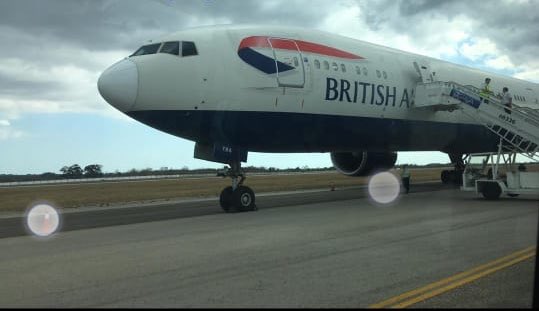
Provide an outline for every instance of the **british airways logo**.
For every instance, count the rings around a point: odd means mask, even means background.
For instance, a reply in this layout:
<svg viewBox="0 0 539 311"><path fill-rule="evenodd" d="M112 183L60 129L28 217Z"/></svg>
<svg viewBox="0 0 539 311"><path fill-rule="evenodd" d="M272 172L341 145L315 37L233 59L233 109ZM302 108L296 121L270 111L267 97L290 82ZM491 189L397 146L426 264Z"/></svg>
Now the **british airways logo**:
<svg viewBox="0 0 539 311"><path fill-rule="evenodd" d="M300 53L310 53L317 54L321 56L328 56L351 60L357 60L364 59L363 57L323 45L305 41L279 38L274 38L266 36L252 36L243 39L240 43L238 50L238 56L246 63L267 74L271 74L280 73L295 69L295 67L278 59L264 55L261 51L265 50L269 51L274 50L286 51Z"/></svg>

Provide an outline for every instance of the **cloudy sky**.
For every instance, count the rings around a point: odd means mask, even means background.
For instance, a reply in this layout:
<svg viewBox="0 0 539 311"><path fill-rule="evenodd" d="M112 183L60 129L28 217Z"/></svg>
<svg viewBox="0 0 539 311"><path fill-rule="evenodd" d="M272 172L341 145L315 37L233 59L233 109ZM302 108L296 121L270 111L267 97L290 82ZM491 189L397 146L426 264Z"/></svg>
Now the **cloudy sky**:
<svg viewBox="0 0 539 311"><path fill-rule="evenodd" d="M143 1L125 0L0 0L0 145L0 173L26 173L57 172L62 166L77 163L82 166L94 163L103 164L105 171L168 167L181 168L220 167L221 165L192 158L194 143L154 130L128 118L109 106L99 95L96 85L99 74L111 64L131 53L148 39L191 27L220 24L274 24L296 26L321 30L532 81L539 82L539 1L511 0L488 1L448 0L397 1L393 0L366 1L360 0L149 0ZM309 166L314 167L332 166L328 154L292 155L251 153L247 165L285 167ZM447 156L441 153L400 153L398 163L413 163L448 162Z"/></svg>

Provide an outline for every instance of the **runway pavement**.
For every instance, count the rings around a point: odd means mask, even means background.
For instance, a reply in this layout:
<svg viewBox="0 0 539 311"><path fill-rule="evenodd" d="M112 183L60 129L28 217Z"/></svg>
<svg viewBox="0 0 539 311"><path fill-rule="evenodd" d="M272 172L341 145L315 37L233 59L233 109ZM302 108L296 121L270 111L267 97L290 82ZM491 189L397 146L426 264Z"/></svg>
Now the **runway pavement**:
<svg viewBox="0 0 539 311"><path fill-rule="evenodd" d="M214 198L192 199L182 199L171 202L158 202L136 203L107 207L95 207L71 209L60 210L62 219L61 232L83 229L164 220L224 213L219 206L219 198ZM359 187L349 187L335 191L330 191L330 189L281 192L277 193L257 193L256 202L259 209L282 207L321 202L328 202L366 197L368 195L366 186ZM0 214L0 238L14 236L27 235L28 233L25 229L25 218L23 214ZM411 192L435 191L452 188L449 186L445 186L437 182L426 182L413 185Z"/></svg>
<svg viewBox="0 0 539 311"><path fill-rule="evenodd" d="M384 206L374 204L361 189L264 196L257 197L259 212L223 214L212 200L193 201L176 204L64 213L64 225L61 232L48 239L39 239L16 232L13 218L0 219L4 238L0 238L0 307L369 307L395 298L400 304L422 295L430 297L413 305L420 307L490 306L531 307L539 202L534 198L503 199L498 201L486 201L474 194L436 185L429 184L412 188L412 193L400 196L395 203ZM406 295L420 288L420 294Z"/></svg>

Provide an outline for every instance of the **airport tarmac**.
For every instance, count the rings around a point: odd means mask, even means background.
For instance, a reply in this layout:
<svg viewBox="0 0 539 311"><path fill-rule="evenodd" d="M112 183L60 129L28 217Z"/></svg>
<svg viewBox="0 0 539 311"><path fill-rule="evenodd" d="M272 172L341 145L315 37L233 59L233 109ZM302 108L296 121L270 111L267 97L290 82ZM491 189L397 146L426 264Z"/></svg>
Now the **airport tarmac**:
<svg viewBox="0 0 539 311"><path fill-rule="evenodd" d="M282 194L256 197L260 209L256 212L226 214L219 211L211 200L187 201L179 204L78 211L64 214L63 230L47 240L25 236L15 230L17 218L0 218L4 238L0 238L0 307L349 307L392 306L396 303L410 303L411 299L423 295L428 298L411 305L421 307L530 307L532 302L534 265L538 218L538 198L503 199L496 201L486 201L476 194L436 185L412 185L412 193L400 196L395 203L387 205L374 204L363 189Z"/></svg>
<svg viewBox="0 0 539 311"><path fill-rule="evenodd" d="M61 231L67 231L99 227L129 224L143 222L156 221L176 218L191 217L224 213L219 206L219 197L208 197L206 198L186 198L166 200L155 200L143 202L129 202L100 207L94 206L75 208L59 209L62 216L62 222ZM264 193L256 193L257 206L261 208L271 208L304 204L363 198L367 196L367 186L356 186L352 187L338 188L336 192L329 189L318 189ZM24 213L16 212L0 212L0 238L24 235L28 234L24 224L25 222ZM414 184L411 192L420 192L441 190L448 187L436 182L423 182Z"/></svg>

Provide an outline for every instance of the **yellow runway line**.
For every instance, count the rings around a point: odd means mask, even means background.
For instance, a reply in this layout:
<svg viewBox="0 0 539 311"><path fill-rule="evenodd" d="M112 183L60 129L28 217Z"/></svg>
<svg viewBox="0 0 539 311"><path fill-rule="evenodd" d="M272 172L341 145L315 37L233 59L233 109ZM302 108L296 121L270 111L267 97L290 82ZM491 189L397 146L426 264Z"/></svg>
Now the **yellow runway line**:
<svg viewBox="0 0 539 311"><path fill-rule="evenodd" d="M441 294L450 290L471 282L477 279L532 257L535 255L535 246L532 246L504 257L452 276L422 287L369 306L369 308L403 308L433 297Z"/></svg>

